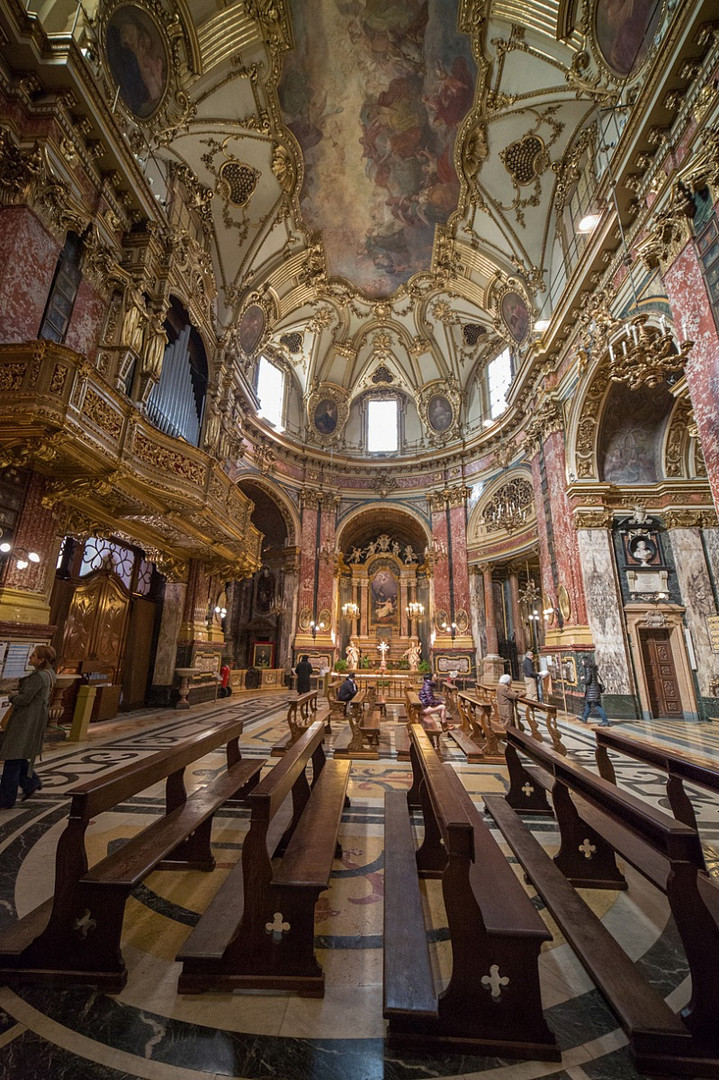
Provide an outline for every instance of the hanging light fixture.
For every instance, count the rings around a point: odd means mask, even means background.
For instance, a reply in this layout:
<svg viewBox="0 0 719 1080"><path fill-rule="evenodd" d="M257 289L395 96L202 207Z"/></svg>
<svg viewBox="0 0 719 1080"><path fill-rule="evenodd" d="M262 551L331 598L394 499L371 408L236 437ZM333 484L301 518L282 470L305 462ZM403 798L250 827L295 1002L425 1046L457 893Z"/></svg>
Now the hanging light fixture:
<svg viewBox="0 0 719 1080"><path fill-rule="evenodd" d="M38 564L42 561L40 555L36 552L10 543L6 541L0 544L0 552L4 555L12 555L15 560L16 568L20 570L26 570L30 564Z"/></svg>
<svg viewBox="0 0 719 1080"><path fill-rule="evenodd" d="M342 607L342 613L343 617L351 621L356 619L359 615L359 606L353 602L347 602Z"/></svg>
<svg viewBox="0 0 719 1080"><path fill-rule="evenodd" d="M413 601L406 606L406 613L409 619L418 621L423 618L425 609L423 604L421 602Z"/></svg>

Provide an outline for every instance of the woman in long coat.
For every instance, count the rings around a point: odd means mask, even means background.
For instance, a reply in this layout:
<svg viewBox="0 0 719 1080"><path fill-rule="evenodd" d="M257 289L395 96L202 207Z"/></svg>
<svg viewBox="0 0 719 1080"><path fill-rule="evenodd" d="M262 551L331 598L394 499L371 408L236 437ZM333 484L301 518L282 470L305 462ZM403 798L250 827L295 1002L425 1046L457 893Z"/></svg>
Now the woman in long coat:
<svg viewBox="0 0 719 1080"><path fill-rule="evenodd" d="M519 692L513 689L511 685L512 680L510 675L506 674L500 677L497 685L496 696L498 720L498 724L505 730L509 727L514 725L515 721L514 702L521 696Z"/></svg>
<svg viewBox="0 0 719 1080"><path fill-rule="evenodd" d="M602 695L604 691L604 687L599 676L597 665L591 661L585 661L584 668L585 692L585 702L581 720L585 724L594 708L600 717L601 722L598 726L610 726L606 713L602 705Z"/></svg>
<svg viewBox="0 0 719 1080"><path fill-rule="evenodd" d="M33 763L40 753L48 720L49 706L56 678L51 666L56 657L55 651L51 646L41 645L36 647L29 659L29 665L35 669L31 674L21 679L16 693L9 696L13 707L0 752L0 760L5 761L0 784L0 809L8 809L14 806L19 787L23 788L23 800L33 795L43 785L33 770Z"/></svg>

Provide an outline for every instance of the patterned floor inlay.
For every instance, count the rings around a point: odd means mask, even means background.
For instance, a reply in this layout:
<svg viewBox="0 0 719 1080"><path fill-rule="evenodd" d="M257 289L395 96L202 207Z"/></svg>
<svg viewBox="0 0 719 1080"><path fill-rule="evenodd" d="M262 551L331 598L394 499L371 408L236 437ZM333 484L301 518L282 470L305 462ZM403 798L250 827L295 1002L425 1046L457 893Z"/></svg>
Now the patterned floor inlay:
<svg viewBox="0 0 719 1080"><path fill-rule="evenodd" d="M381 744L390 757L352 762L349 797L341 828L342 858L333 871L331 887L317 903L315 944L328 981L324 1000L269 993L178 995L176 953L240 855L250 821L246 809L223 809L215 818L212 842L217 865L213 873L156 871L132 895L125 918L122 946L130 977L123 992L114 997L81 986L0 988L0 1080L132 1080L216 1080L220 1077L253 1080L418 1080L423 1077L525 1080L542 1077L572 1080L637 1080L622 1031L537 896L527 887L553 935L540 960L544 1011L562 1049L562 1063L521 1062L469 1055L408 1053L386 1044L382 1015L383 793L409 787L409 765L398 761L388 731ZM245 718L242 755L267 757L286 729L286 695L276 694L193 708L189 713L149 712L92 735L85 744L54 746L41 764L42 793L0 817L0 926L27 912L52 893L55 848L69 809L68 791L79 782L167 747L210 724L237 717ZM678 1009L690 996L685 959L665 898L629 868L627 892L582 892L637 964ZM162 813L164 790L160 784L99 817L89 833L90 861L98 860ZM626 722L620 729L665 741L719 762L719 736L712 725ZM455 744L443 738L443 753L479 805L482 793L505 791L506 773L502 765L469 766ZM429 938L435 972L446 979L452 964L439 882L424 882L425 904L433 919ZM652 769L618 758L617 783L654 805L668 806L663 781ZM719 804L704 793L691 791L710 865L719 861ZM569 716L559 722L571 758L594 769L592 730ZM201 785L226 766L219 751L188 768L188 787ZM558 838L553 819L532 821L533 832L550 851L557 848ZM340 731L328 739L330 750Z"/></svg>

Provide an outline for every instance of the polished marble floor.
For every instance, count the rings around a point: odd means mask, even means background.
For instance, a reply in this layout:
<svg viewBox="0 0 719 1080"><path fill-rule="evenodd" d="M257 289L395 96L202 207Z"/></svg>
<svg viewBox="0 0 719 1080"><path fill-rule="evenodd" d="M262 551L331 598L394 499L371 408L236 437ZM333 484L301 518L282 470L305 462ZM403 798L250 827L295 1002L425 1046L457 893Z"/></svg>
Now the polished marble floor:
<svg viewBox="0 0 719 1080"><path fill-rule="evenodd" d="M390 710L379 761L354 761L341 833L343 856L319 905L316 920L318 954L326 972L327 990L322 1001L275 993L178 995L176 953L238 855L248 826L247 811L226 809L216 816L212 839L218 866L212 874L155 872L132 896L126 917L122 948L130 972L127 986L117 997L80 987L0 987L0 1080L91 1080L212 1080L218 1078L297 1080L421 1080L426 1077L528 1080L535 1077L632 1080L636 1077L622 1032L547 913L542 911L554 936L541 955L542 1002L563 1053L561 1064L454 1055L424 1056L399 1052L385 1044L382 1002L383 796L387 789L409 787L409 766L396 758L392 734L398 716ZM39 769L45 785L37 797L0 816L0 918L3 924L28 911L52 893L54 851L67 814L69 789L76 783L179 740L211 720L238 715L244 717L243 755L266 757L284 728L285 695L264 696L199 706L187 713L145 711L98 731L84 744L63 744L48 750ZM628 868L629 891L584 893L622 944L677 1009L689 998L686 964L664 897ZM158 786L101 816L91 829L90 859L98 859L161 812L164 794ZM622 722L621 730L652 737L719 763L719 724ZM441 749L479 804L481 793L504 791L507 777L502 765L470 766L446 736ZM438 882L426 882L426 901L433 915L430 939L436 973L447 975L449 955ZM663 784L651 770L625 761L617 766L618 780L646 800L666 807ZM710 862L719 862L719 803L698 791L692 792ZM559 725L572 758L593 767L592 730L567 716ZM212 754L191 768L189 780L197 786L225 765L221 754ZM536 834L549 849L558 841L550 819L531 823Z"/></svg>

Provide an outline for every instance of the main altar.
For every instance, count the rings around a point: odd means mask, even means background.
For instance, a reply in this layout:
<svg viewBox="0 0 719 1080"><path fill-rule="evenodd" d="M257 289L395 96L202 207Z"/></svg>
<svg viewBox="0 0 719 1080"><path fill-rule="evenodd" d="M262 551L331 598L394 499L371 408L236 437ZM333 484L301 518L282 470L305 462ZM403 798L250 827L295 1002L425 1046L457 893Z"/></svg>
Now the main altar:
<svg viewBox="0 0 719 1080"><path fill-rule="evenodd" d="M404 659L409 667L415 667L420 655L428 660L430 654L429 625L423 616L429 612L431 566L407 543L403 543L383 532L362 547L354 546L338 559L338 594L340 614L340 656L346 657L351 667L397 667Z"/></svg>

